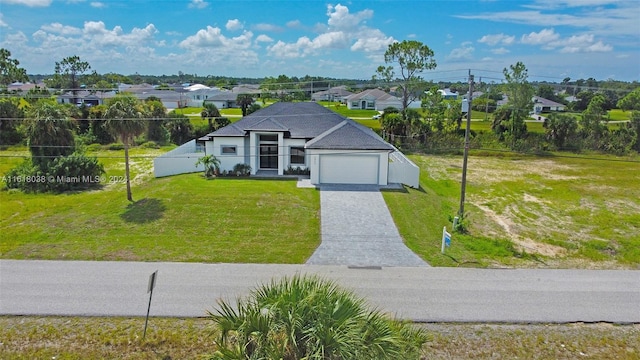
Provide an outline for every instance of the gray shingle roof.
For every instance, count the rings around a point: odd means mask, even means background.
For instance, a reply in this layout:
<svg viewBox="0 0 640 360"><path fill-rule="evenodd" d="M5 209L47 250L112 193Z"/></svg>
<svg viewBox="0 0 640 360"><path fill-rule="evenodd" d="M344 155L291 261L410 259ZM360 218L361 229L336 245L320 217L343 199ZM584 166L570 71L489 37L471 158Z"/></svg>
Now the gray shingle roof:
<svg viewBox="0 0 640 360"><path fill-rule="evenodd" d="M383 91L378 89L369 89L356 94L350 95L345 99L349 101L354 101L359 100L365 98L373 98L377 100L389 100L387 99L399 100L398 98Z"/></svg>
<svg viewBox="0 0 640 360"><path fill-rule="evenodd" d="M200 140L205 140L212 137L247 137L249 131L262 131L285 132L285 136L292 138L313 139L307 143L309 148L324 149L359 149L382 150L393 150L392 146L387 143L372 130L326 108L316 103L310 102L291 103L279 102L264 108L244 117L240 120L205 136Z"/></svg>
<svg viewBox="0 0 640 360"><path fill-rule="evenodd" d="M338 149L361 150L394 150L393 146L387 143L372 130L353 121L346 120L306 143L305 148L314 149Z"/></svg>
<svg viewBox="0 0 640 360"><path fill-rule="evenodd" d="M534 96L533 99L534 103L537 104L541 104L545 106L549 106L560 107L560 106L564 107L566 105L558 103L548 99L537 96Z"/></svg>
<svg viewBox="0 0 640 360"><path fill-rule="evenodd" d="M238 94L236 93L225 91L226 92L221 92L214 95L208 97L205 101L236 101L237 99Z"/></svg>
<svg viewBox="0 0 640 360"><path fill-rule="evenodd" d="M269 117L261 120L253 124L251 124L247 127L243 130L250 131L287 131L290 129L285 126L274 118Z"/></svg>

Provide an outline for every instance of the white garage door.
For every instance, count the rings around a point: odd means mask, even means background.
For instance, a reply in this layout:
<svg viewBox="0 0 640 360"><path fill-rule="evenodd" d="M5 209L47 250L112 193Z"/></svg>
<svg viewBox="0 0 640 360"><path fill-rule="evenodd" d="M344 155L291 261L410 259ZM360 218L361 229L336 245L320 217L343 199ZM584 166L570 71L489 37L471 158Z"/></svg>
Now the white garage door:
<svg viewBox="0 0 640 360"><path fill-rule="evenodd" d="M378 184L379 156L366 155L326 154L320 155L320 173L319 179L321 184Z"/></svg>

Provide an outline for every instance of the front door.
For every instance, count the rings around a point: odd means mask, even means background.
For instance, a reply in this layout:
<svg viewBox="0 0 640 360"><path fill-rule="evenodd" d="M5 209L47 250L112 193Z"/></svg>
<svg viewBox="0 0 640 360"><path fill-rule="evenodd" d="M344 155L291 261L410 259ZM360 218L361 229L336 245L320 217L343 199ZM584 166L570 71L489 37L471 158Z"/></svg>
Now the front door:
<svg viewBox="0 0 640 360"><path fill-rule="evenodd" d="M260 163L259 165L260 169L278 169L278 144L260 144Z"/></svg>

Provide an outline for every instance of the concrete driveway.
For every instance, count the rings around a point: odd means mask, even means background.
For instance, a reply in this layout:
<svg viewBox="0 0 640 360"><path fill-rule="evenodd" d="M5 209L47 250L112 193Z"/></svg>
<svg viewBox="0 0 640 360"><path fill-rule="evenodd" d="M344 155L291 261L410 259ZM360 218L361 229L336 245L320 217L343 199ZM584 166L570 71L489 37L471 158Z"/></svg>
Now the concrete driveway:
<svg viewBox="0 0 640 360"><path fill-rule="evenodd" d="M320 187L321 209L321 244L306 262L311 265L342 265L364 267L385 267L400 266L409 267L429 265L405 246L383 198L378 186L360 185L324 185Z"/></svg>

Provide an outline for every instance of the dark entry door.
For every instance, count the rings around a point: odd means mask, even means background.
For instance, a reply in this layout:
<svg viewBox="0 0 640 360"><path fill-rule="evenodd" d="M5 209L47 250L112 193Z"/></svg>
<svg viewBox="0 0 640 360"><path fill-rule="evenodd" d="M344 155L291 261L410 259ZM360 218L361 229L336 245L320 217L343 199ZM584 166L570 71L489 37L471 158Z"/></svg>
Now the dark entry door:
<svg viewBox="0 0 640 360"><path fill-rule="evenodd" d="M260 169L278 169L278 148L277 144L260 144Z"/></svg>

